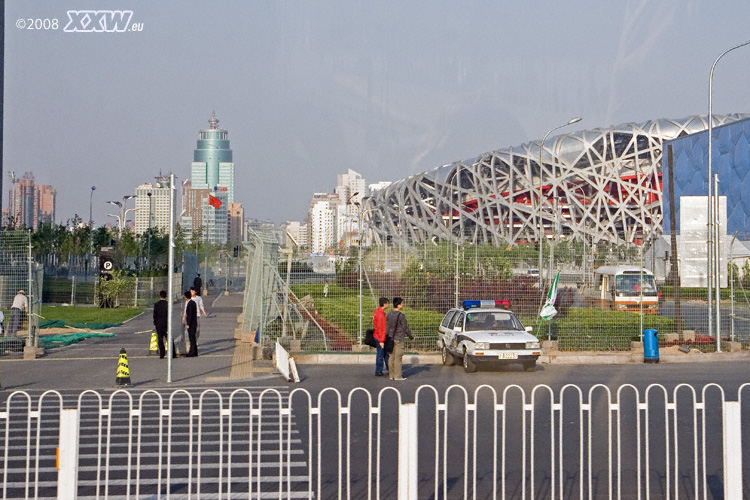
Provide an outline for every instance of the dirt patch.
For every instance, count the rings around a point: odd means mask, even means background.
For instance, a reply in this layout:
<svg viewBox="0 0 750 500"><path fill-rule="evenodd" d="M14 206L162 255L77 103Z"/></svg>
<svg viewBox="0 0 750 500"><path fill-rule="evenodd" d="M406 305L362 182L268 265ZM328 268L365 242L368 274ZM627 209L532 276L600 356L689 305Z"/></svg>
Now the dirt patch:
<svg viewBox="0 0 750 500"><path fill-rule="evenodd" d="M48 335L55 335L77 333L83 332L88 333L92 333L97 332L97 330L87 329L83 328L66 327L62 328L46 328L39 331L41 336Z"/></svg>

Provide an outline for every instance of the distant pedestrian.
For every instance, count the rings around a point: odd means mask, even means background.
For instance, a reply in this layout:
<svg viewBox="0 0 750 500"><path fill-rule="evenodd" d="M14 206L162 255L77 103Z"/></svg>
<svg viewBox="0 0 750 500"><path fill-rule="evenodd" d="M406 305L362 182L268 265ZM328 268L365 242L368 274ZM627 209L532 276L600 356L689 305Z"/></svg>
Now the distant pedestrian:
<svg viewBox="0 0 750 500"><path fill-rule="evenodd" d="M0 336L4 336L5 332L4 319L4 314L1 310L0 313Z"/></svg>
<svg viewBox="0 0 750 500"><path fill-rule="evenodd" d="M389 378L393 380L406 380L402 375L402 360L404 353L404 341L406 336L413 340L414 338L408 325L406 317L401 311L403 304L403 300L400 296L393 299L393 310L386 315L386 324L387 336L392 337L394 344L393 350L391 353L389 363Z"/></svg>
<svg viewBox="0 0 750 500"><path fill-rule="evenodd" d="M184 295L186 300L185 321L186 328L190 345L189 351L186 357L197 357L198 355L196 334L197 328L197 305L195 301L191 300L191 294L188 290Z"/></svg>
<svg viewBox="0 0 750 500"><path fill-rule="evenodd" d="M165 343L168 339L168 304L166 299L167 295L166 291L163 290L159 292L160 300L155 303L153 311L153 322L157 337L158 351L160 359L165 358ZM176 356L173 349L173 357L177 357Z"/></svg>
<svg viewBox="0 0 750 500"><path fill-rule="evenodd" d="M188 352L187 347L187 330L185 322L186 319L185 314L187 306L187 300L183 305L183 312L181 318L181 326L179 335L173 339L175 350L175 356L186 356ZM185 292L189 294L189 291Z"/></svg>
<svg viewBox="0 0 750 500"><path fill-rule="evenodd" d="M191 295L191 299L196 303L197 308L197 312L198 324L196 332L196 340L198 340L200 336L201 328L201 324L200 317L202 312L204 317L208 317L208 316L205 310L203 301L201 296L199 296L195 287L191 287L190 291Z"/></svg>
<svg viewBox="0 0 750 500"><path fill-rule="evenodd" d="M324 279L324 285L323 289L324 297L326 298L328 297L329 285L327 278L325 281Z"/></svg>
<svg viewBox="0 0 750 500"><path fill-rule="evenodd" d="M7 336L11 337L15 337L23 322L24 314L28 308L28 303L24 290L19 290L14 298L11 308L11 313L8 328Z"/></svg>
<svg viewBox="0 0 750 500"><path fill-rule="evenodd" d="M388 368L390 354L385 350L386 332L386 316L385 309L387 309L389 304L389 300L382 296L379 300L379 307L373 313L373 327L374 329L373 336L378 343L376 357L375 376L384 376L384 367Z"/></svg>
<svg viewBox="0 0 750 500"><path fill-rule="evenodd" d="M194 288L196 289L197 295L201 296L202 294L202 281L200 273L198 273L194 280L193 285Z"/></svg>

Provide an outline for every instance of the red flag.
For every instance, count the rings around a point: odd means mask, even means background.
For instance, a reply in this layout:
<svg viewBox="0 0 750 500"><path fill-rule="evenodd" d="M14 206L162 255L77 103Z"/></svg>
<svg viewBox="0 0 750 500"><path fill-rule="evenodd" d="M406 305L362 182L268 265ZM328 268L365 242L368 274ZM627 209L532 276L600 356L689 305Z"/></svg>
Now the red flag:
<svg viewBox="0 0 750 500"><path fill-rule="evenodd" d="M208 201L209 205L213 206L215 209L219 209L221 206L221 201L220 199L209 194Z"/></svg>

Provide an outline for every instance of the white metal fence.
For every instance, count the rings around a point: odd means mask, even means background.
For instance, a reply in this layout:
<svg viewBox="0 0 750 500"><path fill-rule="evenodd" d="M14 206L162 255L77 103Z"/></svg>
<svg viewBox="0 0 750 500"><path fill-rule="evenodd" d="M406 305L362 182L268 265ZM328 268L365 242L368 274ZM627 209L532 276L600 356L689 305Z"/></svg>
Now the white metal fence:
<svg viewBox="0 0 750 500"><path fill-rule="evenodd" d="M272 388L205 390L85 392L14 392L8 395L0 415L3 449L2 498L464 498L639 498L748 498L748 435L742 436L742 424L750 418L745 383L732 393L713 383L700 388L681 383L671 388L653 383L646 387L573 386L499 387L484 385L472 390L454 385L442 391L424 385L407 394L389 386L374 394L360 387L344 393L330 387L314 395L305 389Z"/></svg>

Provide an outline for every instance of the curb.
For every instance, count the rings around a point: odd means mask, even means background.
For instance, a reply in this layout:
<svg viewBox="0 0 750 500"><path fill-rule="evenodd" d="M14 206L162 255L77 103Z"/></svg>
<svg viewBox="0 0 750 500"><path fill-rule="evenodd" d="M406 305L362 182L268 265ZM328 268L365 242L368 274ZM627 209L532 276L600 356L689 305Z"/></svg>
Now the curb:
<svg viewBox="0 0 750 500"><path fill-rule="evenodd" d="M643 353L627 352L598 352L583 354L576 352L555 352L542 354L537 361L538 364L562 364L569 365L592 364L644 364ZM374 363L374 353L323 353L307 354L296 352L291 353L298 365L307 364L349 364L353 365ZM693 351L685 354L662 354L659 358L659 362L668 364L675 363L717 362L728 361L750 360L750 351L713 353L703 353ZM421 353L406 353L403 359L404 364L432 365L437 364L442 364L441 354Z"/></svg>

